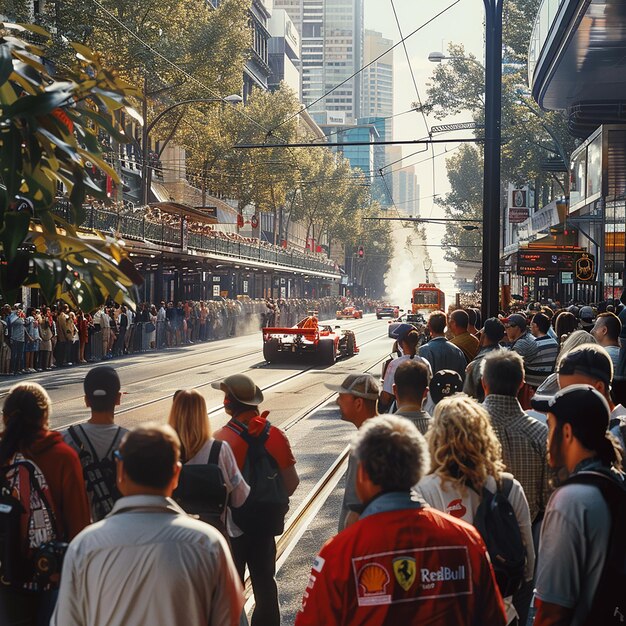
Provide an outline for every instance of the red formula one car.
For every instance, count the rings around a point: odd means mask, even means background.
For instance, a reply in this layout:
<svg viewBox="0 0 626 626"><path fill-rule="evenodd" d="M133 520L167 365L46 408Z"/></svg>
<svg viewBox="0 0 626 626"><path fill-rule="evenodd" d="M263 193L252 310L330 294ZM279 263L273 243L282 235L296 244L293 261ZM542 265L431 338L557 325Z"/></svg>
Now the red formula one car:
<svg viewBox="0 0 626 626"><path fill-rule="evenodd" d="M336 320L347 319L363 319L363 311L359 310L352 306L348 306L342 310L336 312Z"/></svg>
<svg viewBox="0 0 626 626"><path fill-rule="evenodd" d="M318 357L323 364L332 364L341 356L351 356L359 352L354 333L348 330L333 329L330 325L320 325L317 318L313 316L308 316L299 322L296 326L289 328L263 328L263 352L266 362L273 363L290 354L295 355L309 354Z"/></svg>

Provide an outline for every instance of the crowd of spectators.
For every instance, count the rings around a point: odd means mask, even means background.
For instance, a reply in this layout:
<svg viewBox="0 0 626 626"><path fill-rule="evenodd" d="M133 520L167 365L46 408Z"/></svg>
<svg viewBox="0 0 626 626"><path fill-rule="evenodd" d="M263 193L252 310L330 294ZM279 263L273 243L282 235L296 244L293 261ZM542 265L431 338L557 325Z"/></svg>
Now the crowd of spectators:
<svg viewBox="0 0 626 626"><path fill-rule="evenodd" d="M337 535L327 541L313 564L295 625L407 623L530 625L608 623L614 586L606 575L606 564L613 562L614 498L625 500L622 454L626 411L612 394L615 362L621 362L621 320L614 312L591 310L553 314L544 309L519 312L482 322L474 309L432 313L427 323L429 340L423 344L415 327L402 323L392 332L402 353L385 370L382 390L372 374L350 373L341 384L325 384L336 393L341 418L358 429L351 445ZM4 401L0 467L31 460L46 479L61 538L71 540L59 580L34 589L0 586L0 621L4 624L37 623L53 614L51 624L67 626L152 622L238 625L242 619L244 571L249 568L256 603L251 626L279 626L280 616L275 576L276 536L282 532L287 502L299 484L295 455L284 433L270 424L261 408L263 393L249 377L239 373L212 384L223 392L228 424L213 434L202 395L185 389L175 393L167 425L143 425L127 433L114 424L114 414L123 394L116 370L99 365L85 376L85 400L92 416L80 430L106 452L92 454L116 459L116 496L110 489L111 508L104 510L88 467L93 467L71 427L62 434L49 431L50 400L42 386L26 382L13 386ZM217 441L217 463L232 497L220 517L220 531L190 516L173 500L182 470L207 466ZM194 306L162 304L154 318L155 331L160 313L172 345L193 341ZM260 301L257 323L280 324L312 301ZM81 318L62 305L54 312L41 308L39 326L72 335ZM251 468L266 453L274 471L264 475L268 481L280 476L278 499L264 500ZM102 341L114 346L122 334L114 334L106 306L90 317ZM33 340L36 309L21 317L19 306L8 312L24 333L23 344ZM505 536L503 524L484 523L495 502L511 511ZM550 337L562 314L576 319L567 337ZM518 565L493 552L504 543L521 547ZM338 307L343 302L329 299L315 302L318 309ZM57 348L58 358L67 359L71 346ZM527 372L543 380L536 386L526 381ZM530 400L535 412L531 416L523 405ZM473 386L462 389L471 372ZM604 347L617 346L615 358ZM354 302L362 309L377 303ZM554 376L556 388L544 387Z"/></svg>
<svg viewBox="0 0 626 626"><path fill-rule="evenodd" d="M325 297L318 299L252 299L248 298L199 301L188 300L175 302L140 303L134 311L125 305L113 304L103 306L93 313L87 313L79 309L73 310L65 303L47 306L24 308L21 303L4 305L0 313L0 375L15 375L39 372L62 366L68 366L118 357L127 354L162 349L244 335L264 326L292 326L312 311L317 311L319 318L334 318L336 311L347 304L346 298ZM353 303L367 312L373 312L378 303L372 300L357 298Z"/></svg>
<svg viewBox="0 0 626 626"><path fill-rule="evenodd" d="M530 625L587 623L602 612L597 600L607 589L600 581L611 539L611 522L616 523L614 503L605 495L616 489L622 500L626 499L622 461L626 428L626 410L623 405L626 355L626 309L618 300L598 304L555 308L537 303L516 306L507 314L481 321L479 311L471 308L431 313L426 330L402 323L393 331L399 356L387 366L377 407L409 418L428 441L431 455L431 471L415 488L430 505L473 524L485 491L504 490L504 478L510 473L507 497L515 514L526 553L524 582L505 601L507 623ZM588 474L600 475L598 486L589 482Z"/></svg>

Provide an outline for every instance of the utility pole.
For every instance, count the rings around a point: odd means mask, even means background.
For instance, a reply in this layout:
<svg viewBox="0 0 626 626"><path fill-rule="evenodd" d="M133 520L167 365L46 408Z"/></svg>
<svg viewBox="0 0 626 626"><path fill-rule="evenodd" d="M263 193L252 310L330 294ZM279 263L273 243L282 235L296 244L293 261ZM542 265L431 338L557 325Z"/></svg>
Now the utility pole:
<svg viewBox="0 0 626 626"><path fill-rule="evenodd" d="M500 192L501 124L502 58L502 20L503 0L483 0L485 8L486 22L485 105L484 183L483 192L483 257L482 261L483 277L482 301L481 310L483 320L497 315L499 308L499 260L500 226Z"/></svg>

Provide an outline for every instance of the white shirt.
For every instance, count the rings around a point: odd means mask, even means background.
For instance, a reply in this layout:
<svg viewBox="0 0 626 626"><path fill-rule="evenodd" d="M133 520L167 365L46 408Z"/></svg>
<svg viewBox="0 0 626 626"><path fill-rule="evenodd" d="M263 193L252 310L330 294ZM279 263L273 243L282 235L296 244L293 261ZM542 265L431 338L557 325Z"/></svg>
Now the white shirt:
<svg viewBox="0 0 626 626"><path fill-rule="evenodd" d="M238 626L243 604L242 587L226 541L216 529L186 515L173 500L159 496L139 495L121 498L107 518L86 528L71 542L64 561L59 597L50 626L130 626L151 625L186 626L198 624L214 626Z"/></svg>
<svg viewBox="0 0 626 626"><path fill-rule="evenodd" d="M469 487L464 489L449 481L443 483L441 477L435 474L428 474L421 479L414 489L429 505L473 525L474 516L481 501L481 495ZM533 577L535 556L531 525L530 513L527 500L521 485L517 480L513 478L513 485L507 497L515 513L526 553L525 579L530 581ZM517 614L512 604L512 596L504 598L509 623ZM489 475L485 487L493 493L497 488L495 479Z"/></svg>
<svg viewBox="0 0 626 626"><path fill-rule="evenodd" d="M396 368L402 363L408 360L411 360L411 356L407 355L403 355L392 360L387 367L384 380L383 381L383 391L393 395L393 387ZM426 364L432 377L432 370L429 362L424 358L416 355L412 358Z"/></svg>
<svg viewBox="0 0 626 626"><path fill-rule="evenodd" d="M250 488L241 473L238 467L231 448L227 442L222 442L220 453L218 459L218 465L221 470L229 496L226 511L226 519L221 521L225 522L227 531L230 537L237 537L243 534L237 525L233 522L230 507L238 508L244 503L250 492ZM207 463L213 443L216 439L210 438L192 459L186 463L192 465L202 465Z"/></svg>

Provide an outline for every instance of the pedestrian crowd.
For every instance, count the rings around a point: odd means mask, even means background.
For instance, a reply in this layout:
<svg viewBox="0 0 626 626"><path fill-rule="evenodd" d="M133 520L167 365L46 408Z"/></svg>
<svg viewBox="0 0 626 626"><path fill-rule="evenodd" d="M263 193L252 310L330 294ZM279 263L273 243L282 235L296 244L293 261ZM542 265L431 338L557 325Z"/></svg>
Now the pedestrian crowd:
<svg viewBox="0 0 626 626"><path fill-rule="evenodd" d="M346 298L325 297L318 299L223 299L207 301L162 301L158 304L141 303L135 312L125 305L114 304L104 305L91 315L79 309L73 310L65 303L40 307L5 304L0 311L0 376L26 374L113 358L132 353L163 349L243 335L263 326L293 326L313 309L323 318L334 317L337 308L345 306ZM356 298L358 306L368 312L374 311L378 303L374 300Z"/></svg>
<svg viewBox="0 0 626 626"><path fill-rule="evenodd" d="M500 623L524 625L622 623L626 612L620 588L624 583L626 548L620 529L626 521L626 494L622 461L626 428L626 410L622 405L619 385L626 348L622 326L626 312L619 306L612 310L577 307L557 311L535 304L526 309L482 321L477 309L432 312L424 329L403 322L393 330L395 358L384 366L381 388L371 375L350 375L337 390L342 417L359 429L350 457L339 535L320 552L321 564L334 563L326 573L316 560L297 624L381 622L389 617L421 624L416 615L448 615L441 623ZM396 519L390 512L398 510L411 517L415 501L447 514L446 521L460 520L473 526L482 540L503 605L494 608L493 599L480 609L468 599L451 601L446 609L426 604L426 591L431 571L429 548L436 552L443 582L427 600L444 604L444 592L462 595L462 586L444 582L464 580L449 537L445 542L438 537L441 521L426 539L413 537L406 545L408 529L419 528L418 520ZM423 439L417 455L425 458L418 480L398 491L413 493L413 500L392 501L377 457L364 458L360 442L377 429L400 442L408 420ZM384 593L372 594L363 580L375 565L381 584L386 571ZM423 604L409 609L407 588L419 588ZM386 458L401 482L405 477L389 450ZM363 490L380 489L373 502L363 498ZM337 559L350 560L352 571L344 573ZM390 421L385 412L404 419L401 427ZM466 552L466 572L477 569ZM345 621L336 617L353 613L357 618ZM461 608L464 618L453 613Z"/></svg>
<svg viewBox="0 0 626 626"><path fill-rule="evenodd" d="M204 397L195 390L176 391L166 424L148 423L129 431L115 423L115 412L122 399L121 382L115 369L105 364L90 369L84 380L84 398L90 419L57 432L49 430L50 398L39 384L23 382L12 387L3 402L3 433L0 442L0 547L0 623L7 626L27 624L65 626L77 625L182 624L239 625L242 621L244 572L248 569L256 601L251 624L258 626L281 623L275 577L276 535L282 534L289 501L299 482L292 450L284 433L272 425L258 407L263 401L262 391L246 375L234 375L212 385L224 393L224 409L231 419L224 427L212 433Z"/></svg>
<svg viewBox="0 0 626 626"><path fill-rule="evenodd" d="M544 312L516 313L482 322L475 311L434 312L427 321L429 341L420 345L418 330L402 323L393 332L399 354L385 369L382 385L370 374L350 373L340 385L332 384L341 418L354 426L337 535L329 539L314 560L295 625L403 623L521 625L619 623L625 613L623 594L626 547L622 538L626 497L622 462L625 410L611 393L616 367L604 344L614 318L600 313L587 329L572 327L568 336L548 341L558 320ZM251 626L273 626L281 623L275 574L276 536L282 534L289 501L300 482L290 441L261 408L263 393L247 375L232 375L212 385L223 392L228 424L213 433L203 397L193 389L176 391L166 424L147 424L128 431L115 424L115 411L122 397L120 380L114 368L102 364L89 371L83 381L89 420L58 433L49 430L50 399L40 385L24 382L12 387L4 401L0 461L5 473L0 492L0 541L6 556L0 563L0 622L4 624L104 625L157 623L178 624L245 624L243 582L247 567L255 600ZM276 316L282 305L268 301L265 309Z"/></svg>

